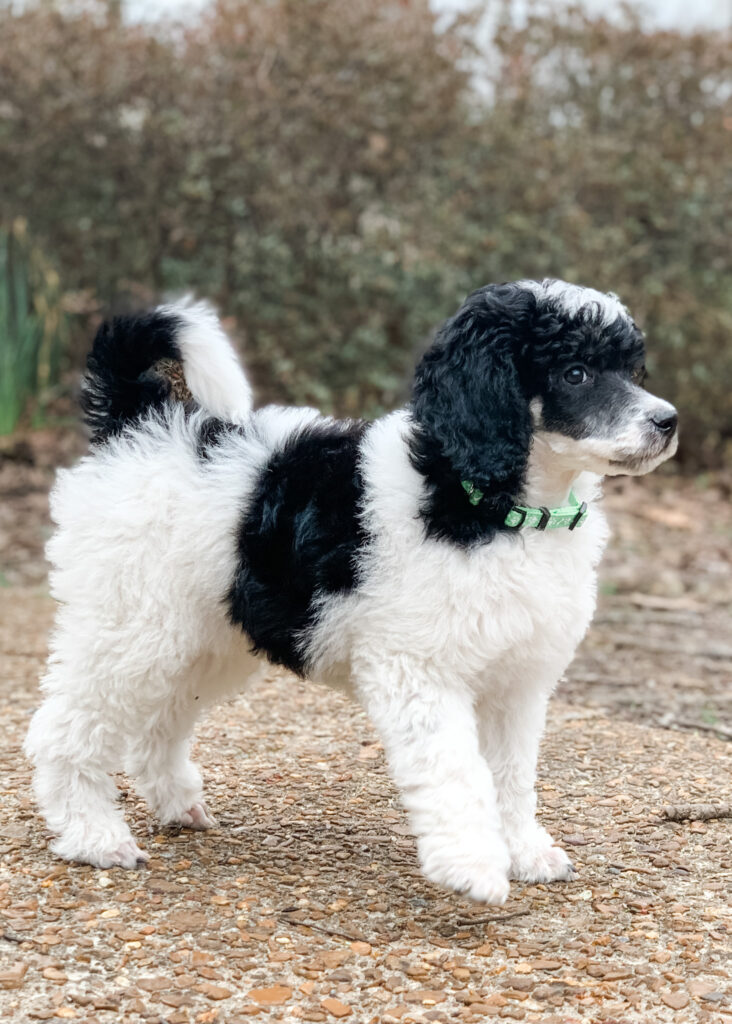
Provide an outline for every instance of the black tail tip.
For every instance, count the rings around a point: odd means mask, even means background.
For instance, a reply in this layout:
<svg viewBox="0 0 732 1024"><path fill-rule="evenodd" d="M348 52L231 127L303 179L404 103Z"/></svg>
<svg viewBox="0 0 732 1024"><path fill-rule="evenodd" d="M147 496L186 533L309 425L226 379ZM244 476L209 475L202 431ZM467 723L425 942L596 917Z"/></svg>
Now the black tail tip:
<svg viewBox="0 0 732 1024"><path fill-rule="evenodd" d="M167 402L171 391L170 381L152 369L159 360L166 358L180 361L181 353L175 339L181 323L172 313L156 310L134 316L120 316L104 323L98 329L87 361L80 401L84 420L91 431L92 443L100 443L121 433L126 427Z"/></svg>

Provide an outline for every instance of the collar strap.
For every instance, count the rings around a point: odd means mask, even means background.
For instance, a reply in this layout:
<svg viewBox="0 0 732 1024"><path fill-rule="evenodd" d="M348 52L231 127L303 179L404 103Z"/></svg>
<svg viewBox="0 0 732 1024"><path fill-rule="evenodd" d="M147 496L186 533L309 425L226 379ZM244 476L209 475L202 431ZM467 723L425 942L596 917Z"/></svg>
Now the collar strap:
<svg viewBox="0 0 732 1024"><path fill-rule="evenodd" d="M573 491L570 491L569 505L552 509L545 507L533 507L518 505L513 506L504 520L505 525L517 529L531 527L541 530L560 528L574 529L582 525L587 517L587 504L578 500ZM461 484L473 506L478 506L485 494L471 482L463 480Z"/></svg>

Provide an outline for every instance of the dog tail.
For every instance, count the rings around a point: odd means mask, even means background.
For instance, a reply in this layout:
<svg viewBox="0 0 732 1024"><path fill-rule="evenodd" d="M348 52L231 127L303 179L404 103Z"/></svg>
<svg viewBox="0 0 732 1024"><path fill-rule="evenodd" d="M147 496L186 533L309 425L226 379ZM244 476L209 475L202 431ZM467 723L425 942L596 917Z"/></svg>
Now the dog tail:
<svg viewBox="0 0 732 1024"><path fill-rule="evenodd" d="M162 306L142 315L117 317L101 326L95 336L82 385L81 404L85 421L92 431L92 443L98 443L120 433L126 425L153 409L162 407L170 398L172 385L164 373L155 371L159 360L173 360L182 364L186 387L197 403L212 415L237 423L244 422L252 410L252 392L238 358L213 309L205 303L184 300L179 303Z"/></svg>

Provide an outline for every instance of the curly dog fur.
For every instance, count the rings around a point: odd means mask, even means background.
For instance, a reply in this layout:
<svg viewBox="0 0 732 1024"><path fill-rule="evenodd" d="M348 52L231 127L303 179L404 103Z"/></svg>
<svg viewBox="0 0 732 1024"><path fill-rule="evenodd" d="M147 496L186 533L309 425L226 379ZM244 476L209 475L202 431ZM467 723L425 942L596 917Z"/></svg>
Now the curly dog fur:
<svg viewBox="0 0 732 1024"><path fill-rule="evenodd" d="M649 472L676 450L677 420L674 407L643 390L643 336L618 298L555 280L482 287L442 326L416 370L412 400L406 407L372 423L332 420L310 409L251 408L251 390L219 323L207 306L183 303L103 326L90 355L83 402L93 439L90 453L73 469L60 472L51 498L56 531L48 546L52 588L59 605L41 706L32 722L25 747L35 763L35 791L60 856L101 866L132 866L146 859L120 813L110 772L124 766L160 821L204 829L213 823L188 746L200 708L242 689L266 658L303 676L345 688L363 702L382 738L393 777L411 817L423 871L434 882L493 904L506 900L510 878L543 882L572 877L570 860L535 819L534 777L547 700L589 625L595 605L596 570L608 533L598 499L602 475ZM516 529L505 522L514 505L566 506L571 491L589 507L581 529ZM155 364L161 359L181 360L193 403L177 402ZM476 504L467 499L466 481L483 495Z"/></svg>

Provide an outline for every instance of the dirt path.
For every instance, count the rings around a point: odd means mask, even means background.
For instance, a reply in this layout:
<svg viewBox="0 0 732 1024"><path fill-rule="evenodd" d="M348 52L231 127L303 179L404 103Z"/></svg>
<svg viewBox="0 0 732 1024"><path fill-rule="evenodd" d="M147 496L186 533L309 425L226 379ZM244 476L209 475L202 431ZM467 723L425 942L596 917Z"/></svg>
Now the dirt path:
<svg viewBox="0 0 732 1024"><path fill-rule="evenodd" d="M601 566L599 607L593 626L568 673L568 680L559 690L563 699L599 708L634 721L680 729L693 728L732 740L732 508L729 485L720 480L714 485L657 476L639 480L622 479L608 485L606 502L614 536Z"/></svg>
<svg viewBox="0 0 732 1024"><path fill-rule="evenodd" d="M208 834L161 832L121 778L126 814L153 857L148 871L128 873L61 864L51 856L29 793L29 770L19 751L35 695L53 603L32 590L13 588L0 592L4 797L0 821L0 909L3 927L0 1005L12 1020L212 1022L231 1024L259 1015L275 1020L470 1021L492 1016L538 1022L732 1021L730 877L732 869L732 821L661 823L657 814L664 804L730 800L732 746L716 738L643 727L555 700L542 755L540 793L543 821L571 848L579 874L576 882L545 887L514 884L508 905L496 911L443 893L420 878L407 825L385 771L381 752L367 719L347 700L288 678L273 678L252 694L220 708L201 725L197 752L220 827Z"/></svg>
<svg viewBox="0 0 732 1024"><path fill-rule="evenodd" d="M136 873L64 865L51 856L29 792L29 768L19 751L37 690L53 608L46 594L41 549L47 522L45 494L53 463L31 454L29 462L0 466L5 493L0 520L0 688L4 798L0 815L0 1012L14 1022L63 1019L85 1022L237 1023L257 1017L285 1021L470 1021L498 1017L549 1024L732 1021L732 910L732 820L665 822L659 815L662 805L732 801L731 641L729 635L731 521L724 487L718 483L701 493L675 480L613 485L608 497L617 535L606 562L598 620L554 703L541 759L540 816L574 856L578 881L545 887L514 884L508 905L498 910L474 905L432 887L419 875L413 845L371 726L354 704L319 688L275 675L252 693L220 708L200 725L197 754L220 827L208 834L161 831L121 777L126 817L153 857L149 869Z"/></svg>

